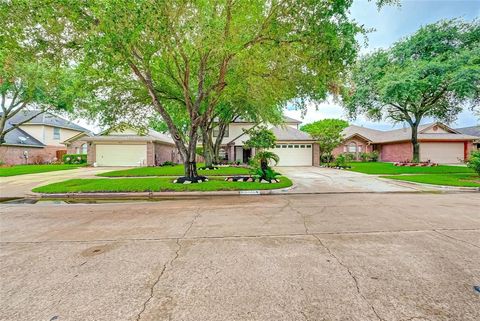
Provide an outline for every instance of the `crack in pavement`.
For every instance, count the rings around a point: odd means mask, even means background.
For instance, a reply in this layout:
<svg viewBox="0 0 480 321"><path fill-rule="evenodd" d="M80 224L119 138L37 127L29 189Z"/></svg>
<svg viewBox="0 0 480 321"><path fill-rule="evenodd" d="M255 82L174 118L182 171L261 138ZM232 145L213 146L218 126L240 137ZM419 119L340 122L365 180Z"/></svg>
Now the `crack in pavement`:
<svg viewBox="0 0 480 321"><path fill-rule="evenodd" d="M173 266L174 261L178 259L180 251L182 250L182 245L180 241L185 238L186 234L189 232L193 225L201 214L200 209L197 209L196 215L193 218L181 237L180 238L176 238L176 242L177 248L174 256L171 260L166 262L163 266L159 274L153 283L150 287L150 293L147 299L143 303L142 308L137 315L135 320L138 321L141 319L142 315L146 310L147 306L154 296L154 290L155 288L162 278L167 269L167 266Z"/></svg>
<svg viewBox="0 0 480 321"><path fill-rule="evenodd" d="M365 296L361 291L359 285L359 283L356 277L347 265L346 265L335 255L333 253L321 240L318 236L314 234L309 234L314 237L318 242L329 254L332 257L336 260L338 264L342 266L348 273L353 280L354 283L356 288L357 292L364 301L364 302L368 304L372 311L374 313L378 320L383 321L383 320L379 315L375 309L375 307L370 303L369 302Z"/></svg>
<svg viewBox="0 0 480 321"><path fill-rule="evenodd" d="M432 231L441 235L448 238L455 240L455 241L465 243L469 245L480 249L480 246L477 245L461 239L439 232L437 229L433 229Z"/></svg>

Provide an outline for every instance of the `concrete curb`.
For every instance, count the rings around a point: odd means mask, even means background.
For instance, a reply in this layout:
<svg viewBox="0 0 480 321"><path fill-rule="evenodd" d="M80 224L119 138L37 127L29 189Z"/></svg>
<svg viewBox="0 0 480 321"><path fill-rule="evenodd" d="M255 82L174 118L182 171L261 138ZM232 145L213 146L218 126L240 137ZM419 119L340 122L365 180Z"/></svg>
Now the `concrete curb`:
<svg viewBox="0 0 480 321"><path fill-rule="evenodd" d="M457 191L461 191L466 192L464 191L473 192L480 192L480 187L468 187L454 186L438 185L422 183L406 181L400 181L406 185L410 185L408 184L419 186L430 188L436 190ZM382 179L391 180L391 179L382 178Z"/></svg>

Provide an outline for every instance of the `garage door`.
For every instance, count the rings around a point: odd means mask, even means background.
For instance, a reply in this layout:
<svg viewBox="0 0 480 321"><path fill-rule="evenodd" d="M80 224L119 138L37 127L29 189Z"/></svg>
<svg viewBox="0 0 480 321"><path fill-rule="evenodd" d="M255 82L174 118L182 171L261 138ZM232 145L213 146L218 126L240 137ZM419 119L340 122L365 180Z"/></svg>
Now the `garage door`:
<svg viewBox="0 0 480 321"><path fill-rule="evenodd" d="M275 149L270 150L275 153L279 156L280 160L277 166L312 166L312 144L278 144Z"/></svg>
<svg viewBox="0 0 480 321"><path fill-rule="evenodd" d="M421 161L430 161L438 163L461 163L464 157L464 146L463 142L447 143L443 142L435 143L420 143L420 155Z"/></svg>
<svg viewBox="0 0 480 321"><path fill-rule="evenodd" d="M146 165L146 157L147 153L146 144L140 145L122 145L96 145L96 162L98 166L142 166Z"/></svg>

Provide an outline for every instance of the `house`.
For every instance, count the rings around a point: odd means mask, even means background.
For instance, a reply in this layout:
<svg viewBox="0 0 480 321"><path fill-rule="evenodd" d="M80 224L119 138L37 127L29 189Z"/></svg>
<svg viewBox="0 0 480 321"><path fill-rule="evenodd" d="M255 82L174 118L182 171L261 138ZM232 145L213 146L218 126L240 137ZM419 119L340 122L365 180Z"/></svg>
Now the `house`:
<svg viewBox="0 0 480 321"><path fill-rule="evenodd" d="M280 159L278 166L307 166L318 165L319 161L319 153L318 144L315 144L315 140L308 134L299 130L300 121L284 116L283 124L279 126L266 125L277 137L276 146L271 151L277 154ZM220 155L227 161L234 161L242 163L247 163L249 159L255 155L255 149L244 148L244 142L249 139L248 134L244 133L244 129L249 129L258 125L258 124L239 118L230 123L223 139L220 151ZM214 130L214 137L217 134Z"/></svg>
<svg viewBox="0 0 480 321"><path fill-rule="evenodd" d="M8 165L34 163L48 163L60 158L66 151L63 141L88 131L88 130L78 125L63 118L48 112L44 112L6 134L4 144L0 145L0 161ZM40 112L35 110L21 111L7 121L6 128L10 128L26 119L30 118Z"/></svg>
<svg viewBox="0 0 480 321"><path fill-rule="evenodd" d="M476 125L478 126L474 126L459 128L454 129L462 134L473 136L477 137L476 138L473 142L474 146L474 149L479 150L480 150L480 125Z"/></svg>
<svg viewBox="0 0 480 321"><path fill-rule="evenodd" d="M172 138L166 135L150 129L143 133L130 128L119 130L110 130L102 132L100 135L86 135L80 136L67 142L71 148L77 148L86 143L88 152L87 161L90 164L95 164L98 166L156 166L161 164L166 161L178 163L180 162L179 154Z"/></svg>
<svg viewBox="0 0 480 321"><path fill-rule="evenodd" d="M103 132L99 135L95 135L85 132L65 141L69 152L74 152L88 148L88 163L100 166L157 166L166 161L177 163L181 162L179 153L171 137L150 129L144 134L130 128L122 130L112 130ZM297 128L301 122L285 116L285 124L281 126L269 126L278 139L276 147L271 150L280 156L279 166L311 166L318 163L319 157L318 146L310 136ZM241 163L247 163L250 158L254 156L255 151L244 147L244 143L249 137L243 130L259 125L239 118L230 124L223 139L220 154L226 161L237 161ZM214 131L214 136L218 135L218 131Z"/></svg>
<svg viewBox="0 0 480 321"><path fill-rule="evenodd" d="M411 127L387 131L376 130L353 125L346 128L343 132L345 139L343 144L335 149L333 154L338 155L342 153L351 153L358 159L361 153L376 151L379 153L379 160L387 162L410 161L412 158L413 148L411 142ZM420 160L441 163L462 163L468 156L474 147L473 143L476 137L462 133L440 122L430 123L431 124L420 125L418 129L418 138L420 145Z"/></svg>

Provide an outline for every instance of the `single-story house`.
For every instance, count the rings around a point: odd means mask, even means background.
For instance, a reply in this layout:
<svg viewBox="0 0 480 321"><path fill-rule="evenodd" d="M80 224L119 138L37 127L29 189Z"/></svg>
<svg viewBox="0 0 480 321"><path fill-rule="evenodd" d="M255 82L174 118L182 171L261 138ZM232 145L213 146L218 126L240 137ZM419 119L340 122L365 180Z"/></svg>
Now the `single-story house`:
<svg viewBox="0 0 480 321"><path fill-rule="evenodd" d="M42 113L37 110L28 110L24 111L20 111L6 122L6 129L11 128L25 120L35 116L34 118L7 133L5 137L5 143L0 145L0 162L10 165L18 164L49 163L57 160L61 158L63 154L67 152L65 146L62 142L78 135L88 132L88 130L74 123L63 118L48 112Z"/></svg>
<svg viewBox="0 0 480 321"><path fill-rule="evenodd" d="M345 139L343 143L334 150L333 154L338 155L342 153L352 153L358 160L360 153L376 151L379 153L379 160L387 162L409 161L412 159L413 147L411 143L411 127L387 131L376 130L359 126L351 125L343 131ZM462 163L468 156L474 147L475 136L467 135L455 130L440 122L430 123L431 124L420 125L418 129L418 140L420 144L420 160L441 163Z"/></svg>
<svg viewBox="0 0 480 321"><path fill-rule="evenodd" d="M476 125L478 126L472 126L460 128L458 128L454 129L462 134L463 134L476 137L477 138L473 141L474 147L474 149L479 150L480 150L480 125Z"/></svg>
<svg viewBox="0 0 480 321"><path fill-rule="evenodd" d="M98 135L90 136L88 135L79 137L77 142L74 140L69 142L72 146L81 144L86 141L88 153L87 160L88 164L95 164L98 166L156 166L168 161L176 163L180 163L180 156L172 138L166 135L150 129L145 133L140 133L133 129L128 128L123 130L112 130L106 131Z"/></svg>

